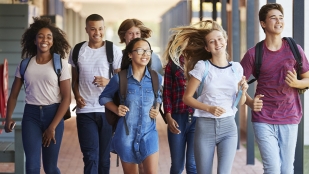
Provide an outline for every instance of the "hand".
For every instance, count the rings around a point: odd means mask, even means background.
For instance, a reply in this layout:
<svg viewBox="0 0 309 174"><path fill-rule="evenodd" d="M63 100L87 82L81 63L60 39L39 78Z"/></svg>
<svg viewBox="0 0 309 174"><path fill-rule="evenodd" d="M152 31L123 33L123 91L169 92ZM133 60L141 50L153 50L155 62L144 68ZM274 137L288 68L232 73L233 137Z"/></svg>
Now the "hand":
<svg viewBox="0 0 309 174"><path fill-rule="evenodd" d="M79 98L75 98L76 100L77 107L81 109L85 106L86 106L86 102L85 101L82 97L77 97Z"/></svg>
<svg viewBox="0 0 309 174"><path fill-rule="evenodd" d="M285 82L291 87L296 88L297 86L298 79L297 78L297 74L294 68L293 67L293 71L287 71L287 74L285 78Z"/></svg>
<svg viewBox="0 0 309 174"><path fill-rule="evenodd" d="M11 118L10 120L7 116L5 123L5 132L8 133L13 131L13 127L12 127L15 123Z"/></svg>
<svg viewBox="0 0 309 174"><path fill-rule="evenodd" d="M155 119L159 113L159 107L156 107L156 109L153 108L153 105L152 108L150 110L149 114L150 118L151 118Z"/></svg>
<svg viewBox="0 0 309 174"><path fill-rule="evenodd" d="M264 95L260 94L258 96L257 94L253 100L253 111L261 111L261 110L263 106L263 102L260 98L264 97Z"/></svg>
<svg viewBox="0 0 309 174"><path fill-rule="evenodd" d="M242 76L242 78L238 84L239 88L242 89L243 93L244 94L245 94L249 86L246 81L246 77L244 76Z"/></svg>
<svg viewBox="0 0 309 174"><path fill-rule="evenodd" d="M124 105L119 105L118 108L118 114L117 115L121 116L125 116L128 111L129 111L129 108Z"/></svg>
<svg viewBox="0 0 309 174"><path fill-rule="evenodd" d="M170 113L166 113L170 115L166 115L166 118L169 130L173 133L176 134L180 134L181 132L178 128L179 126L177 122L172 118Z"/></svg>
<svg viewBox="0 0 309 174"><path fill-rule="evenodd" d="M54 143L55 145L56 143L55 134L55 130L53 129L47 128L49 129L47 129L44 131L42 141L43 147L49 147L49 146L52 140Z"/></svg>
<svg viewBox="0 0 309 174"><path fill-rule="evenodd" d="M104 87L109 83L109 79L103 78L105 77L98 76L94 76L94 80L93 80L92 84L96 85L98 87Z"/></svg>
<svg viewBox="0 0 309 174"><path fill-rule="evenodd" d="M222 108L218 106L210 106L210 108L208 112L212 114L217 117L221 116L223 114L226 112L225 109Z"/></svg>

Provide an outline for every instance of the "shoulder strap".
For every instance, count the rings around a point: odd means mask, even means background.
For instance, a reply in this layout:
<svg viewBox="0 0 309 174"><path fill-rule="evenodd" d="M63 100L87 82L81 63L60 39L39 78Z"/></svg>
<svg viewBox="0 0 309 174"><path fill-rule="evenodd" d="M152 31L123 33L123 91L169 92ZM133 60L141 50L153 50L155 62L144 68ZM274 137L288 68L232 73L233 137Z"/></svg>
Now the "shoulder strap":
<svg viewBox="0 0 309 174"><path fill-rule="evenodd" d="M53 64L54 70L58 78L58 86L60 86L60 79L62 67L62 64L61 59L59 54L54 53L53 56Z"/></svg>
<svg viewBox="0 0 309 174"><path fill-rule="evenodd" d="M152 82L153 92L155 96L155 101L154 99L153 105L154 109L156 109L157 103L158 94L159 88L159 81L157 72L153 70L150 70L150 73Z"/></svg>
<svg viewBox="0 0 309 174"><path fill-rule="evenodd" d="M113 62L114 58L113 51L113 43L110 41L107 40L105 41L106 45L106 53L109 64L109 78L110 78L114 75Z"/></svg>
<svg viewBox="0 0 309 174"><path fill-rule="evenodd" d="M75 45L74 49L73 47L72 58L73 62L78 71L79 74L78 65L78 58L79 52L82 46L86 41L82 41L84 42L81 42Z"/></svg>
<svg viewBox="0 0 309 174"><path fill-rule="evenodd" d="M119 77L119 81L120 95L121 96L120 99L120 103L121 105L125 105L126 98L127 92L127 72L128 70L126 69L124 70L123 70L118 73ZM126 133L126 135L129 135L129 131L128 126L126 121L126 117L124 117L124 122Z"/></svg>
<svg viewBox="0 0 309 174"><path fill-rule="evenodd" d="M288 43L292 52L294 57L296 60L298 66L297 67L297 78L300 79L300 76L302 67L302 63L301 56L296 43L294 39L290 37L284 37L283 39L287 40Z"/></svg>
<svg viewBox="0 0 309 174"><path fill-rule="evenodd" d="M249 84L253 83L255 81L259 78L260 70L262 62L263 56L262 58L263 52L263 42L265 41L260 41L260 42L256 44L255 49L255 70L256 76L255 74L255 79L250 80L248 83Z"/></svg>
<svg viewBox="0 0 309 174"><path fill-rule="evenodd" d="M31 59L31 57L29 58L23 59L20 64L20 71L19 69L20 73L22 82L24 82L24 75L28 65Z"/></svg>
<svg viewBox="0 0 309 174"><path fill-rule="evenodd" d="M205 65L205 69L202 79L198 88L197 95L197 97L201 95L203 88L205 79L208 74L209 68L209 61L207 60L204 61Z"/></svg>

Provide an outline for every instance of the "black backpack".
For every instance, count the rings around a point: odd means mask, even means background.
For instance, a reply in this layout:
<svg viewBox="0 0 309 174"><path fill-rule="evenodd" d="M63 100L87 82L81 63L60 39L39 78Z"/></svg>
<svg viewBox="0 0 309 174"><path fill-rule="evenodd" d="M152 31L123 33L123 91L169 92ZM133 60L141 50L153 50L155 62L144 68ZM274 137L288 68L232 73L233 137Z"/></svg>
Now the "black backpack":
<svg viewBox="0 0 309 174"><path fill-rule="evenodd" d="M58 78L58 85L60 88L60 79L62 67L62 64L61 59L59 54L54 53L53 56L53 64L54 70ZM24 75L28 66L29 63L32 57L28 57L30 58L23 59L20 64L20 73L22 82L24 82ZM66 120L70 118L71 118L70 108L69 107L63 118Z"/></svg>
<svg viewBox="0 0 309 174"><path fill-rule="evenodd" d="M118 106L121 104L124 105L126 100L127 92L127 83L128 85L127 78L127 69L126 69L124 70L123 70L118 73L119 77L119 85L120 99L118 92L115 93L113 98L113 102ZM158 93L160 84L159 85L158 75L156 71L149 69L149 70L151 77L152 82L153 92L155 96L155 99L153 103L153 107L156 108L157 104ZM118 121L120 118L121 117L106 108L105 109L105 113L107 121L112 127L114 132L116 129ZM128 134L129 136L129 132L125 116L124 118L124 124L127 136Z"/></svg>
<svg viewBox="0 0 309 174"><path fill-rule="evenodd" d="M264 40L256 44L255 51L255 74L256 72L255 78L250 80L248 83L249 84L253 83L255 81L259 78L260 73L260 69L262 64L263 56L262 58L263 52L263 44ZM297 79L301 79L300 76L302 67L302 63L301 56L296 43L294 39L290 37L283 37L288 43L292 52L297 63ZM298 91L300 94L304 93L307 88L308 90L308 87L304 89L298 89Z"/></svg>

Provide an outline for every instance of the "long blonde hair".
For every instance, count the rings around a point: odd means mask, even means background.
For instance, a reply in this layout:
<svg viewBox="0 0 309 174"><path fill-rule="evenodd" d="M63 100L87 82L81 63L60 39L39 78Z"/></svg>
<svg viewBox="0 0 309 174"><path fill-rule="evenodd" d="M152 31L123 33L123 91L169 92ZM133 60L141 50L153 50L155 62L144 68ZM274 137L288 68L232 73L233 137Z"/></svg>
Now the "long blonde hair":
<svg viewBox="0 0 309 174"><path fill-rule="evenodd" d="M179 55L183 55L185 59L185 74L188 80L190 77L188 73L194 68L196 63L200 60L208 60L212 58L212 54L204 49L206 45L207 47L206 36L214 30L222 32L224 38L227 40L227 35L225 30L217 22L210 20L206 20L190 26L183 26L171 29L173 34L175 37L173 41L168 49L169 54L171 58L175 63L176 65L180 66L179 61Z"/></svg>

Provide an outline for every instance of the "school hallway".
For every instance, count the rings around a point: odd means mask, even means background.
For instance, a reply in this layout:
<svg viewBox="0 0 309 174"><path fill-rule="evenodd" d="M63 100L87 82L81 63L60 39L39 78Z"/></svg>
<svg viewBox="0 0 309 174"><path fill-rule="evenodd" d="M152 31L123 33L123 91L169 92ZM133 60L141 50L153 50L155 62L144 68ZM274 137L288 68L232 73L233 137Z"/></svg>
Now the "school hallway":
<svg viewBox="0 0 309 174"><path fill-rule="evenodd" d="M58 162L58 166L62 174L83 174L83 165L82 154L80 150L77 134L75 113L71 113L74 115L71 119L65 121L65 128ZM169 170L171 162L167 137L167 126L160 115L157 119L157 128L159 135L159 144L160 142L159 151L159 161L158 174L169 174ZM236 156L233 165L232 174L263 174L262 166L261 162L255 160L255 165L246 165L246 150L242 145L239 150L236 152ZM116 155L111 152L111 165L110 174L123 174L122 168L120 163L119 167L116 167ZM6 163L0 163L0 172L14 172L14 164ZM213 173L216 173L216 165L217 160L215 158L214 162ZM41 169L41 174L44 174L43 169ZM187 172L182 172L184 174Z"/></svg>

